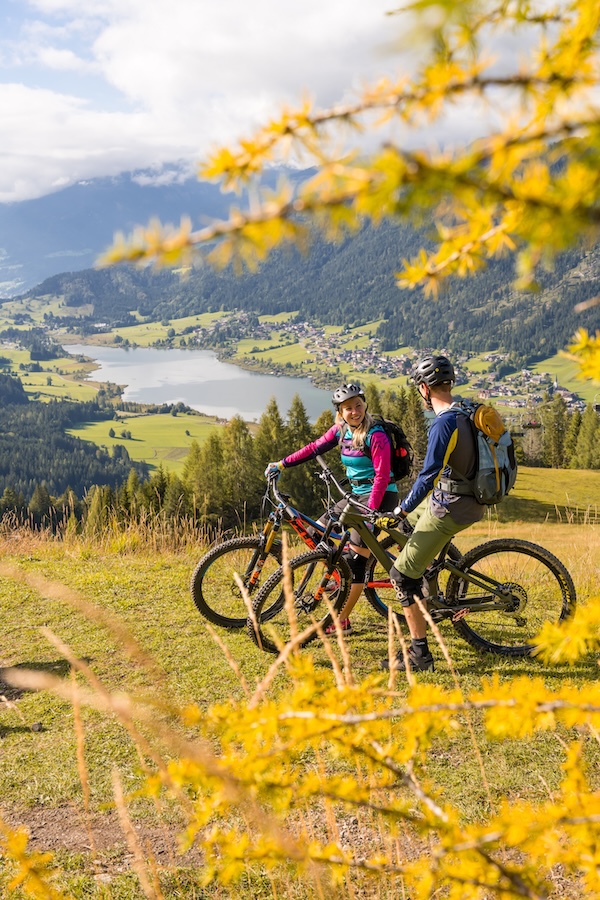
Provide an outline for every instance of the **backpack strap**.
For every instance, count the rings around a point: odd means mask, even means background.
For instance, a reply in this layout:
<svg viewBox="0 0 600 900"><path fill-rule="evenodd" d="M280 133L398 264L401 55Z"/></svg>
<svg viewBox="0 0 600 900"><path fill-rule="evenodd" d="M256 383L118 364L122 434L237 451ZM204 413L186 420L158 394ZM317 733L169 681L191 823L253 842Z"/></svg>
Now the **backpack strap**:
<svg viewBox="0 0 600 900"><path fill-rule="evenodd" d="M365 456L372 460L372 453L370 443L370 438L373 433L379 433L383 432L387 437L387 433L383 423L383 418L377 414L373 414L373 424L366 435L363 450ZM351 479L351 484L357 486L369 483L374 484L374 478L364 478L362 479ZM390 485L395 485L395 480L390 471ZM390 441L390 448L392 445L388 435L388 441Z"/></svg>

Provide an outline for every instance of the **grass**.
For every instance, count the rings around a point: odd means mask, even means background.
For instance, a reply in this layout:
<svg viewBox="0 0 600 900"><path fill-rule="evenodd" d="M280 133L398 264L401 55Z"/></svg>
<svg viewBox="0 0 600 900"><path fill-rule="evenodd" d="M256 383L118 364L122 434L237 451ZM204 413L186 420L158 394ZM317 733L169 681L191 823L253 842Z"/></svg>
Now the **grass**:
<svg viewBox="0 0 600 900"><path fill-rule="evenodd" d="M68 433L102 446L110 448L116 444L122 444L127 450L132 460L147 462L150 467L155 468L160 465L172 472L179 474L183 471L184 462L193 441L201 445L206 441L211 432L220 427L214 418L183 413L176 416L165 414L120 416L118 420L88 423L69 429ZM121 435L122 430L131 432L131 438L124 439ZM108 433L113 428L116 437L111 438Z"/></svg>
<svg viewBox="0 0 600 900"><path fill-rule="evenodd" d="M106 536L96 544L77 538L58 542L24 533L6 535L1 539L0 596L4 639L0 663L67 677L69 666L41 627L60 637L111 692L127 692L137 697L170 698L183 707L193 701L204 709L243 695L239 678L213 641L190 599L189 577L205 546L191 540L178 552L157 549L149 543ZM41 809L48 820L63 810L82 810L83 796L77 765L77 735L71 705L45 692L9 694L0 715L0 814L13 821L33 822ZM539 733L522 741L495 742L487 740L476 722L476 733L492 800L526 798L537 802L557 788L564 751L556 735ZM504 523L489 517L460 536L461 550L496 536L517 536L542 544L559 556L571 571L582 603L600 585L600 533L594 526L521 522ZM122 726L115 719L86 708L81 711L92 815L106 818L112 794L111 773L117 766L127 791L133 791L141 778L139 759ZM572 667L546 665L536 660L512 660L478 655L446 624L441 627L464 691L475 689L483 678L496 674L502 680L522 675L540 678L550 687L559 688L568 680L580 686L597 683L597 661L587 656ZM429 775L466 819L477 820L488 803L481 770L467 736L461 734L437 744L429 759ZM387 652L387 624L362 599L353 614L354 633L348 643L353 671L358 681L379 671L379 661ZM250 686L262 679L274 658L255 647L242 631L218 633ZM93 896L95 868L89 851L82 845L78 851L61 852L65 883L76 898ZM129 900L140 896L129 872L123 872L124 851L113 848L95 855L112 875L110 898ZM184 857L165 898L213 896L193 892L193 877L185 893L177 893L188 876ZM435 673L423 676L423 682L451 689L454 681L438 650ZM152 665L136 657L133 644L107 626L106 619L113 616L124 624ZM139 828L157 828L156 811L141 802L133 806ZM162 825L173 838L178 823L176 812L165 810ZM317 667L327 672L332 666L323 649L313 644ZM597 747L586 743L594 780L600 770ZM288 677L281 673L270 689L273 697L289 689ZM260 895L253 882L235 896L252 897ZM84 603L94 604L101 617L91 618ZM43 732L32 732L32 723L42 722Z"/></svg>
<svg viewBox="0 0 600 900"><path fill-rule="evenodd" d="M589 380L581 380L578 376L578 363L559 353L532 366L532 370L537 373L548 373L552 376L556 376L560 386L578 394L588 403L600 401L600 392L597 384Z"/></svg>
<svg viewBox="0 0 600 900"><path fill-rule="evenodd" d="M544 520L600 524L600 470L582 470L548 469L520 466L514 491L497 509L498 516L503 520L520 519L540 522Z"/></svg>

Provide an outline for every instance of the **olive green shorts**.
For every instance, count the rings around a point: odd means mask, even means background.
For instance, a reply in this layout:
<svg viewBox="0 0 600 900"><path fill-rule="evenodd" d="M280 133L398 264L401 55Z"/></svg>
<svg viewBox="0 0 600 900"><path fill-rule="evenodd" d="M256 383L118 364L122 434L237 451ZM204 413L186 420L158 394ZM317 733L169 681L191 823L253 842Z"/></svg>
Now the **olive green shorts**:
<svg viewBox="0 0 600 900"><path fill-rule="evenodd" d="M414 529L393 565L398 570L411 579L420 579L427 567L442 549L454 536L468 527L473 523L459 524L454 521L449 512L441 518L432 513L429 494L415 510L408 514L407 519Z"/></svg>

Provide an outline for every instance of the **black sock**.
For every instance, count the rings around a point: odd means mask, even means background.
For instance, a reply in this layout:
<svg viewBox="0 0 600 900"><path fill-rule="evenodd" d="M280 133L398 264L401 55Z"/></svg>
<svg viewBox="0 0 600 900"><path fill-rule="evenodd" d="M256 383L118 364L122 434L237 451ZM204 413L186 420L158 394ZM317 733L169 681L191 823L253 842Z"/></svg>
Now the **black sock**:
<svg viewBox="0 0 600 900"><path fill-rule="evenodd" d="M411 644L416 656L424 657L429 653L428 642L427 637L412 639Z"/></svg>

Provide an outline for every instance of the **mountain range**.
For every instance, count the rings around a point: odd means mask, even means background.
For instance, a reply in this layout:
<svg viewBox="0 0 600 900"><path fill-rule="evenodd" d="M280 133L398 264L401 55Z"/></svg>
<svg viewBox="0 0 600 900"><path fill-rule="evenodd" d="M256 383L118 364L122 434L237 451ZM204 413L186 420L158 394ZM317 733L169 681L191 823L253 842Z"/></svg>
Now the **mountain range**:
<svg viewBox="0 0 600 900"><path fill-rule="evenodd" d="M403 258L411 257L429 241L430 226L417 229L396 221L363 228L357 235L335 245L316 237L308 253L277 250L257 272L236 276L230 269L218 272L206 265L197 267L183 280L173 272L120 266L99 271L88 267L111 242L115 231L129 232L155 215L163 222L177 222L188 213L196 227L226 215L232 200L213 185L193 180L161 187L145 184L138 174L77 185L44 198L0 208L0 278L5 280L0 295L9 298L20 296L59 300L66 320L85 314L90 322L124 323L134 310L151 320L165 320L214 310L241 309L261 314L296 311L301 319L339 325L381 320L378 334L385 350L404 345L446 347L454 351L505 350L519 363L549 356L564 347L578 327L597 329L597 308L577 314L575 305L600 293L600 246L564 252L551 272L540 273L541 291L535 295L515 291L512 257L496 259L473 277L452 280L437 302L425 298L420 290L400 292L394 279ZM273 184L280 173L269 175Z"/></svg>
<svg viewBox="0 0 600 900"><path fill-rule="evenodd" d="M138 172L83 182L34 200L0 204L0 297L13 297L23 293L52 275L67 271L77 271L92 267L100 254L111 244L116 231L130 232L136 225L145 224L154 216L165 222L179 223L183 214L192 215L194 227L198 227L210 220L226 216L231 200L212 184L191 179L164 184L154 184L149 173Z"/></svg>

